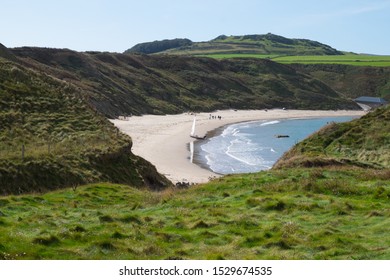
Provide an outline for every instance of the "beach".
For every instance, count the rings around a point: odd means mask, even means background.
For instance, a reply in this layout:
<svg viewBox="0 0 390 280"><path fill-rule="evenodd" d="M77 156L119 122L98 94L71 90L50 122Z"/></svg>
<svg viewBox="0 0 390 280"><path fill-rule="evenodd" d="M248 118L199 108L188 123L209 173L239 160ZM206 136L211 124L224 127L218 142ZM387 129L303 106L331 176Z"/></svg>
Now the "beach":
<svg viewBox="0 0 390 280"><path fill-rule="evenodd" d="M189 142L196 140L190 137L192 127L195 114L191 113L185 113L176 115L154 115L134 116L130 117L126 120L109 120L124 133L130 136L133 142L132 152L136 155L142 157L155 165L158 171L174 183L180 182L197 183L204 183L215 177L221 176L190 162ZM341 110L337 111L301 110L287 110L276 109L272 110L223 110L210 113L196 113L196 135L203 136L212 131L220 127L230 124L249 121L266 120L274 120L298 118L328 117L345 116L361 116L366 113L363 111L351 111Z"/></svg>

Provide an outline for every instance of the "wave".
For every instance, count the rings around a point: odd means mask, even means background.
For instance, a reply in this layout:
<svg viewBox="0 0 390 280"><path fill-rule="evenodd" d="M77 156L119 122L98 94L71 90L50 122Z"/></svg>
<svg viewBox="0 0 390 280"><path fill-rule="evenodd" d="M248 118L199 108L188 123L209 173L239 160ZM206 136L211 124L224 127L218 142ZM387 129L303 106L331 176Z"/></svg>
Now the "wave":
<svg viewBox="0 0 390 280"><path fill-rule="evenodd" d="M261 123L260 126L264 126L276 124L280 123L280 121L276 120L272 121L266 122L265 123Z"/></svg>
<svg viewBox="0 0 390 280"><path fill-rule="evenodd" d="M328 119L324 118L322 119L277 120L248 122L230 125L225 128L220 135L211 138L205 143L199 146L199 154L210 169L219 174L242 173L255 172L270 169L280 156L298 142L317 130L328 122L336 118ZM277 139L273 136L279 134L289 134L290 138Z"/></svg>
<svg viewBox="0 0 390 280"><path fill-rule="evenodd" d="M258 145L253 144L251 140L245 137L240 137L239 139L235 139L231 141L225 152L226 155L245 164L254 166L259 164L264 160L259 156L254 156L259 149Z"/></svg>

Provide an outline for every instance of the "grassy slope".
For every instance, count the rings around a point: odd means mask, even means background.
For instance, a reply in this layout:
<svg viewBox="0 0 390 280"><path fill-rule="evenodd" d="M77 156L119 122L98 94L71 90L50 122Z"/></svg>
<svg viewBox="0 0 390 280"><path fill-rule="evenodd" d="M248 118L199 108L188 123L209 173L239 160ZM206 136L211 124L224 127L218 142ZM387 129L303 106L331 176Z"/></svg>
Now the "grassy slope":
<svg viewBox="0 0 390 280"><path fill-rule="evenodd" d="M154 114L175 113L186 111L208 111L231 108L244 109L259 109L275 107L283 107L305 109L334 109L357 108L355 104L341 97L327 86L308 75L303 75L290 67L264 60L250 59L238 59L218 61L213 59L177 56L165 56L128 55L104 53L79 53L66 50L58 50L30 48L12 49L14 54L24 61L29 66L71 83L81 89L84 96L88 96L89 102L101 112L110 117L126 114L141 114L150 113Z"/></svg>
<svg viewBox="0 0 390 280"><path fill-rule="evenodd" d="M0 198L0 258L7 259L390 259L388 228L390 224L389 202L390 198L390 174L388 170L382 171L355 169L350 170L318 169L296 169L262 172L256 174L229 176L187 190L156 192L134 189L123 185L101 184L90 185L71 190L63 190L42 195L9 196Z"/></svg>
<svg viewBox="0 0 390 280"><path fill-rule="evenodd" d="M331 126L298 145L293 150L306 149L305 160L312 163L324 162L332 153L335 158L330 166L310 168L297 167L281 168L253 174L226 176L203 185L194 186L184 190L167 189L161 192L137 189L126 186L101 183L39 195L5 196L0 199L0 258L7 259L390 259L388 228L390 224L390 173L388 155L389 147L389 107L377 110L356 121ZM370 165L382 165L381 169L370 169L347 164L332 166L338 160L337 155L343 155L344 160L367 164L366 151L370 151ZM313 155L320 155L319 159L309 159ZM331 147L338 147L336 155Z"/></svg>
<svg viewBox="0 0 390 280"><path fill-rule="evenodd" d="M351 122L339 124L331 124L296 145L283 156L277 163L275 167L307 166L336 165L344 164L357 165L365 165L386 168L390 168L390 106L386 106L378 109L358 119Z"/></svg>
<svg viewBox="0 0 390 280"><path fill-rule="evenodd" d="M341 55L342 53L324 44L306 39L291 39L269 33L264 35L227 36L220 36L211 41L194 43L189 46L182 47L168 50L162 53L165 53L179 55L204 55L227 54L244 54L267 55L271 54L296 55Z"/></svg>
<svg viewBox="0 0 390 280"><path fill-rule="evenodd" d="M269 55L243 54L215 54L206 56L218 59L247 58L270 59L279 63L288 64L295 69L316 78L324 83L343 96L350 98L356 98L363 95L370 96L378 96L390 100L390 56L349 55L339 56L291 56Z"/></svg>
<svg viewBox="0 0 390 280"><path fill-rule="evenodd" d="M364 95L369 96L378 96L386 99L390 101L390 67L369 67L361 66L357 67L348 65L324 64L294 64L291 66L301 72L308 73L312 76L315 77L331 87L338 92L342 92L343 96L354 98Z"/></svg>
<svg viewBox="0 0 390 280"><path fill-rule="evenodd" d="M388 169L379 170L352 168L329 168L275 170L249 175L229 176L188 190L156 192L131 188L127 186L102 183L37 195L3 196L0 200L0 258L7 259L153 259L180 258L201 259L390 259L388 244L390 177ZM73 131L78 138L78 122L92 128L95 123L87 124L82 119L90 120L88 114L93 114L85 104L77 101L82 95L75 94L79 90L60 88L64 83L7 61L1 68L4 79L1 90L2 100L9 100L0 104L6 109L1 117L8 120L24 120L15 124L25 132L29 129L26 123L35 125L37 129L31 129L31 139L45 140L46 131L34 115L34 108L46 108L45 119L55 112L64 112L65 116L60 124L61 132ZM373 151L383 146L382 155L375 154L369 162L381 164L388 153L388 135L379 132L387 133L388 111L378 111L366 117L350 131L338 126L334 132L346 133L346 138L340 138L338 144ZM74 62L54 60L60 70L56 73L50 65L51 73L59 74L79 85L88 84L83 90L100 84L99 79L93 80L86 77L95 70L77 66ZM245 59L236 70L262 72L257 63L248 64ZM98 165L103 169L114 162L107 162L110 158L117 162L110 152ZM173 60L164 60L165 66L158 71L160 75L163 68L175 66L179 72L182 65L167 63ZM106 133L114 146L119 143L114 131ZM102 128L109 130L113 127L96 124L97 128L84 130L95 133ZM112 55L101 54L101 59L108 60L110 65L116 63ZM324 139L309 145L316 154ZM153 75L157 74L143 64L133 64ZM369 132L365 146L360 146L360 136ZM283 77L289 76L291 68L281 67ZM66 122L76 117L73 112L81 115L81 120ZM11 128L16 132L1 139L14 138L18 129ZM45 64L38 66L26 58L25 63L45 68ZM63 67L69 67L68 72L62 71ZM105 79L109 76L92 76ZM280 67L271 62L270 67ZM371 131L364 131L368 127L373 127ZM99 68L100 74L106 68Z"/></svg>
<svg viewBox="0 0 390 280"><path fill-rule="evenodd" d="M15 62L0 59L0 194L19 193L42 191L92 182L107 180L142 186L148 183L153 187L161 187L166 179L160 177L150 164L131 154L131 139L121 133L106 119L88 106L79 90L69 83L54 78L27 68ZM24 154L21 152L24 146Z"/></svg>
<svg viewBox="0 0 390 280"><path fill-rule="evenodd" d="M390 66L390 56L380 56L338 52L330 47L310 40L300 40L290 39L271 34L265 35L229 36L221 36L213 40L207 42L195 43L185 48L179 48L166 51L170 54L183 55L193 55L218 59L247 58L270 59L279 63L288 64L294 64L294 68L315 77L346 97L355 98L363 95L374 96L380 96L390 100L390 91L388 70ZM342 65L346 66L341 72ZM354 68L348 66L360 66Z"/></svg>

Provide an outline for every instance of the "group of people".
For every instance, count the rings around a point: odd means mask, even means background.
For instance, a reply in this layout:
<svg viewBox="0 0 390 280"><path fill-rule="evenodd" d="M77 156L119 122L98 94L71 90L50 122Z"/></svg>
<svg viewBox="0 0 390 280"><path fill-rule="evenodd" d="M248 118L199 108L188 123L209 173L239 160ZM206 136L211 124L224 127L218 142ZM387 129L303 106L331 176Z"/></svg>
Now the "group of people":
<svg viewBox="0 0 390 280"><path fill-rule="evenodd" d="M211 114L209 115L209 119L217 119L221 120L222 118L222 117L218 115L219 116L215 116Z"/></svg>

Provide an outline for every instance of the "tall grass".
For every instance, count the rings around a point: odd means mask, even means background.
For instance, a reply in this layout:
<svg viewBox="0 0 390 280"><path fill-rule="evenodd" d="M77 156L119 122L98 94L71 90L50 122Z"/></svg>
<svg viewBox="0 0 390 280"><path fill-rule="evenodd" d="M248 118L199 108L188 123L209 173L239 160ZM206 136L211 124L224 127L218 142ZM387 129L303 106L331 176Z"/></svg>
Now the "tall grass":
<svg viewBox="0 0 390 280"><path fill-rule="evenodd" d="M168 181L157 173L154 167L131 154L131 139L120 132L103 116L92 108L87 101L88 96L78 88L66 82L15 63L0 61L0 194L16 194L51 190L66 186L75 186L101 180L109 180L113 182L122 182L139 186L144 186L146 180L156 188L168 185Z"/></svg>
<svg viewBox="0 0 390 280"><path fill-rule="evenodd" d="M386 259L390 258L388 229L390 213L388 207L390 196L390 178L387 171L360 169L325 169L317 168L268 171L250 175L238 175L221 178L204 185L196 186L186 190L169 189L160 193L134 189L128 186L101 183L39 195L5 196L0 199L0 258L7 259L244 259Z"/></svg>

